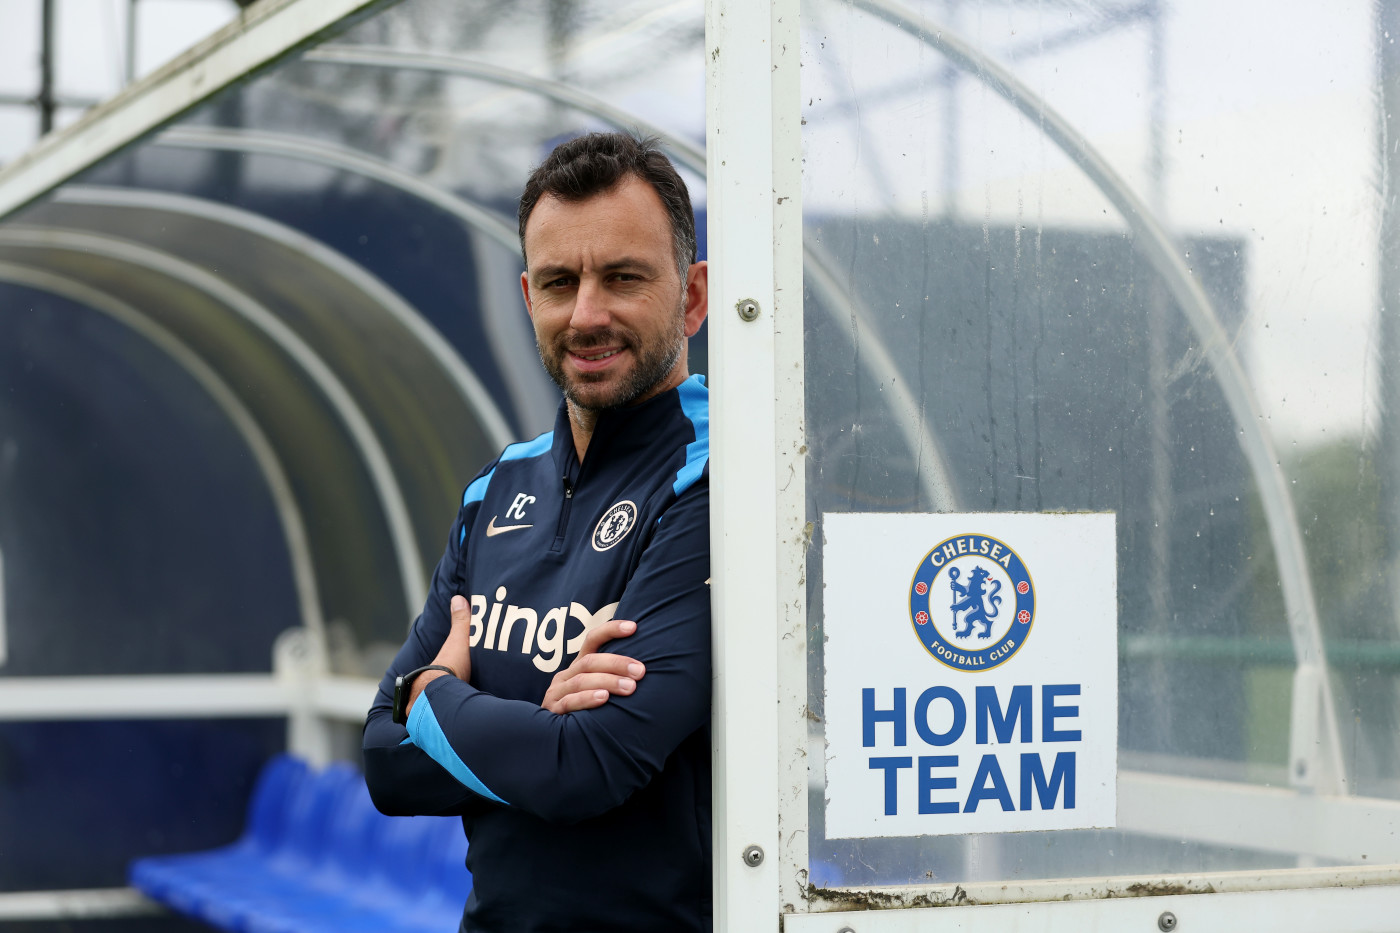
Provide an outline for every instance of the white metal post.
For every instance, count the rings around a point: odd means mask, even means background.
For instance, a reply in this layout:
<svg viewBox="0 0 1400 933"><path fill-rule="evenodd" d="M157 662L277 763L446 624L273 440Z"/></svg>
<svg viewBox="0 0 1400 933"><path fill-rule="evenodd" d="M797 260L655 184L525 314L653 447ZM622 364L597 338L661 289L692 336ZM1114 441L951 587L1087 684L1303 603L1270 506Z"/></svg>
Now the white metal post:
<svg viewBox="0 0 1400 933"><path fill-rule="evenodd" d="M717 931L774 931L780 923L779 879L787 862L782 839L807 839L802 830L779 831L779 801L798 810L805 830L805 761L781 763L780 739L802 749L806 739L792 741L793 726L805 708L805 609L801 579L803 546L802 329L798 0L708 0L706 10L708 203L710 280L712 541L715 693L714 706L714 882ZM788 692L780 693L779 656L791 672L794 657L801 674L782 678Z"/></svg>
<svg viewBox="0 0 1400 933"><path fill-rule="evenodd" d="M330 722L322 715L315 702L317 685L326 677L328 665L324 634L304 627L285 629L274 643L273 664L275 678L286 685L289 699L287 744L288 751L317 767L322 767L334 759L334 737Z"/></svg>

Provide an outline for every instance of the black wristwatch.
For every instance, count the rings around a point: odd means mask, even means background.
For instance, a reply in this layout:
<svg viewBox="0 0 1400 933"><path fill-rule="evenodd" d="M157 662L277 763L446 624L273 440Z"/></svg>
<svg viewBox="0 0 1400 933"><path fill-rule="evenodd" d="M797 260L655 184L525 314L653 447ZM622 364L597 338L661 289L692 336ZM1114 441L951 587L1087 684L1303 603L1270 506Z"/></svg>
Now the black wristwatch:
<svg viewBox="0 0 1400 933"><path fill-rule="evenodd" d="M430 664L418 668L396 677L392 716L393 722L402 725L406 725L408 718L407 708L411 694L411 687L414 680L423 673L429 671L441 671L456 677L456 672L447 666L435 664Z"/></svg>

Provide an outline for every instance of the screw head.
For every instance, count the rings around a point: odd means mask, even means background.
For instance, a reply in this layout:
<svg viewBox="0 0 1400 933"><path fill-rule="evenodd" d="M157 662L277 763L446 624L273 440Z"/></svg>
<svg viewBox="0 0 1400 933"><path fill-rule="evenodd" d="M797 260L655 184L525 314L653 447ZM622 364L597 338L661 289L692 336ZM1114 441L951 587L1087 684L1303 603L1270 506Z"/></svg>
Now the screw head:
<svg viewBox="0 0 1400 933"><path fill-rule="evenodd" d="M1170 933L1176 929L1178 921L1174 913L1170 911L1164 911L1158 918L1157 923L1158 929L1164 933Z"/></svg>
<svg viewBox="0 0 1400 933"><path fill-rule="evenodd" d="M742 857L745 863L750 867L757 867L764 861L764 853L761 847L754 845L750 845L744 851Z"/></svg>
<svg viewBox="0 0 1400 933"><path fill-rule="evenodd" d="M760 306L754 299L743 299L736 303L736 309L740 318L746 322L752 322L758 318L760 311Z"/></svg>

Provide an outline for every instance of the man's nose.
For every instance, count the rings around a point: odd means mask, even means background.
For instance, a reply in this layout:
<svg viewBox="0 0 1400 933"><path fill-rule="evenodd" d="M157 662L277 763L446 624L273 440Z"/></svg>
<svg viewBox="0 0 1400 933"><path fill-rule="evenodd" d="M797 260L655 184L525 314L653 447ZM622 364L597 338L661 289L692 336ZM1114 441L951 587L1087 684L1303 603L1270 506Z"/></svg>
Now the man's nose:
<svg viewBox="0 0 1400 933"><path fill-rule="evenodd" d="M610 325L611 319L606 292L600 283L591 278L585 278L580 282L576 296L570 323L573 330L584 332L606 328Z"/></svg>

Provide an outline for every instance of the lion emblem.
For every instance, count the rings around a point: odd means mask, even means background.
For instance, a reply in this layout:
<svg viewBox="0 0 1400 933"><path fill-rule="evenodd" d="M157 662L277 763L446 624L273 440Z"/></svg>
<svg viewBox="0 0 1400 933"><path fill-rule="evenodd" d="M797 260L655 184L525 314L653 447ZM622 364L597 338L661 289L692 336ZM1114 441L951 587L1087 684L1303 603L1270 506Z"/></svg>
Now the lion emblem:
<svg viewBox="0 0 1400 933"><path fill-rule="evenodd" d="M953 614L953 635L960 638L971 635L974 625L982 626L977 637L985 639L991 637L992 620L998 615L1001 598L997 594L1002 585L1000 580L992 579L990 592L985 588L990 574L984 567L974 565L969 573L969 581L965 586L959 583L960 571L957 567L949 568L950 583L955 600L950 608ZM958 613L966 612L959 629Z"/></svg>

